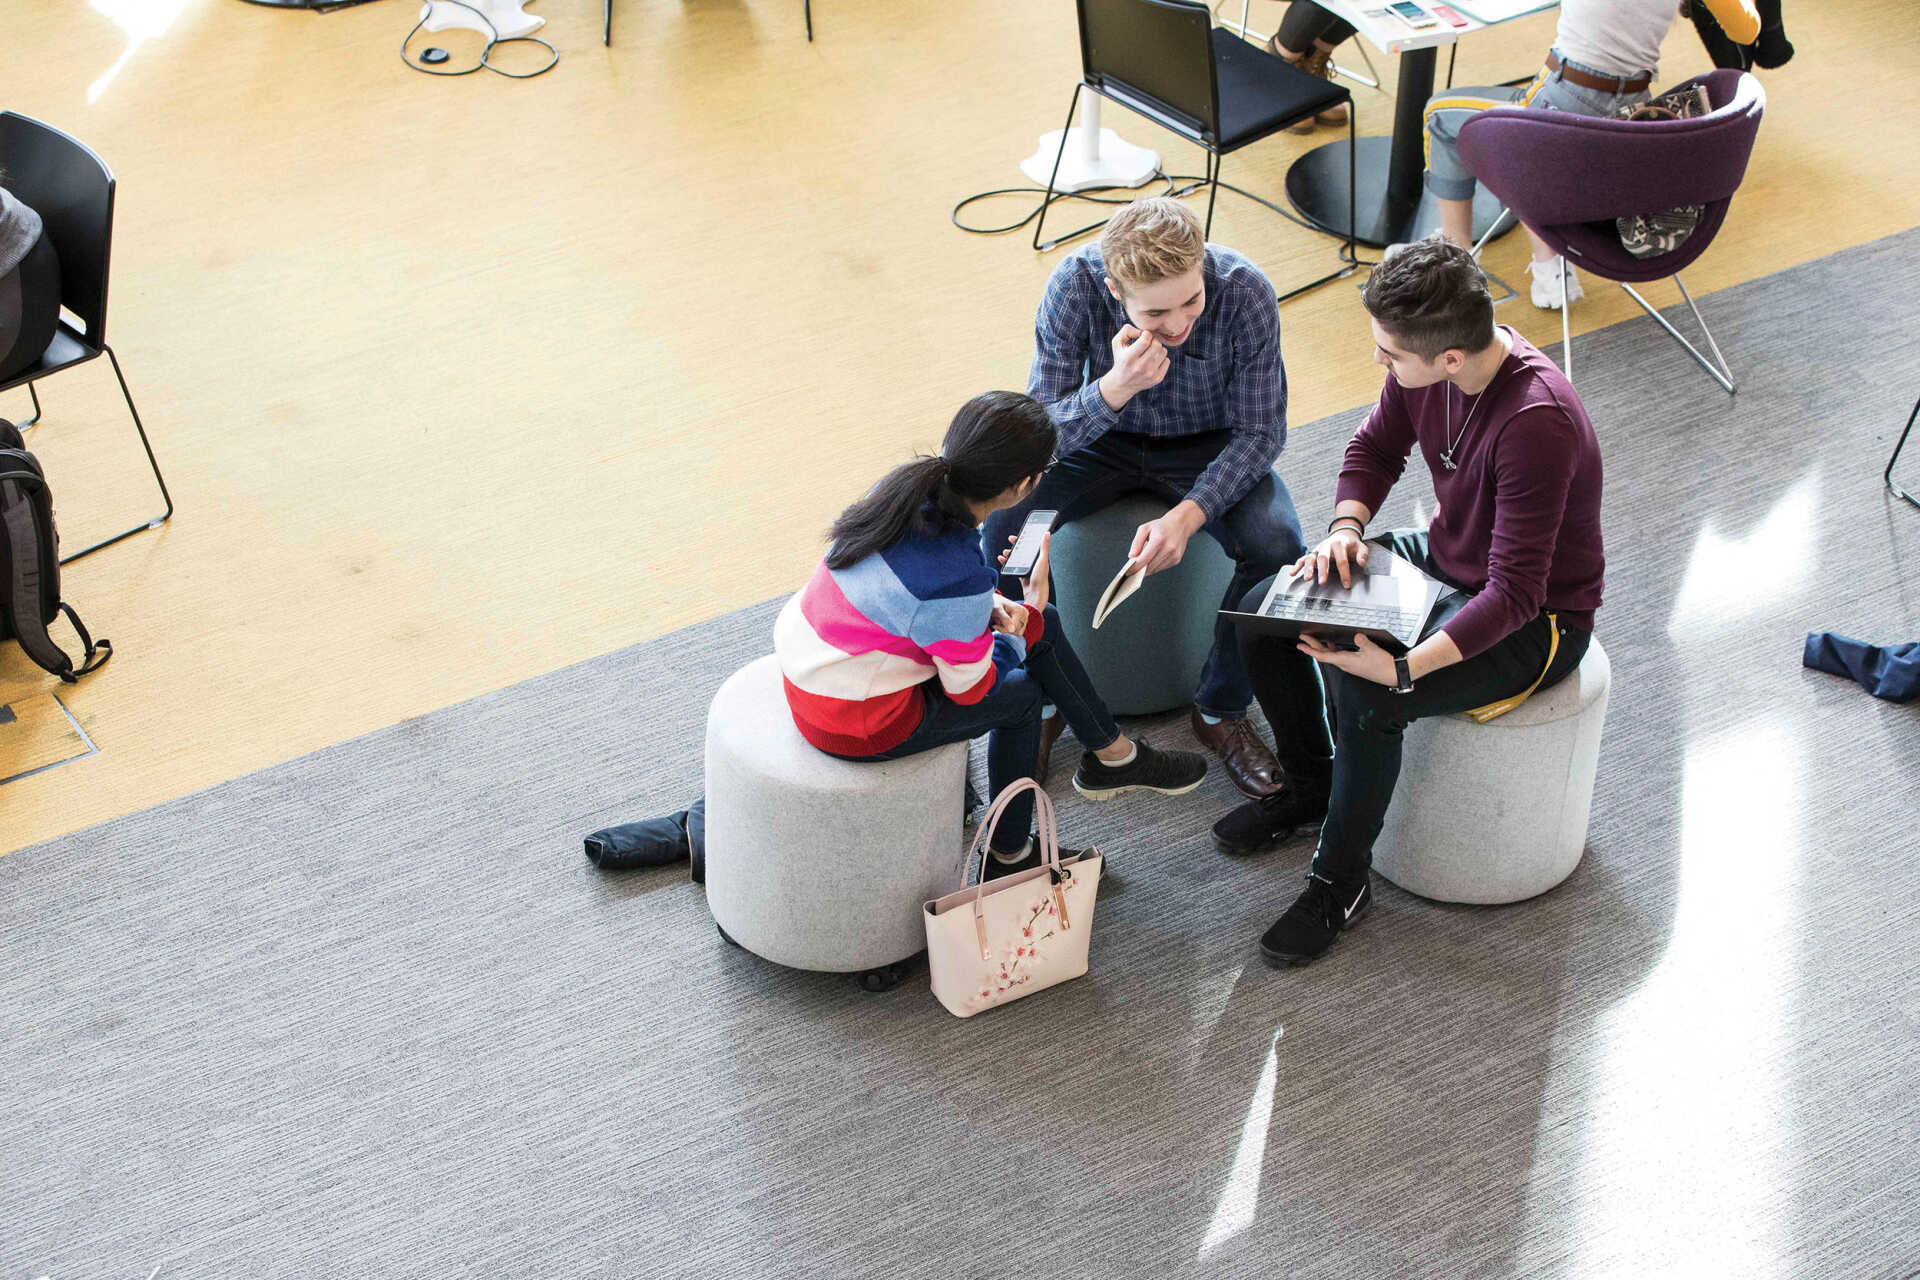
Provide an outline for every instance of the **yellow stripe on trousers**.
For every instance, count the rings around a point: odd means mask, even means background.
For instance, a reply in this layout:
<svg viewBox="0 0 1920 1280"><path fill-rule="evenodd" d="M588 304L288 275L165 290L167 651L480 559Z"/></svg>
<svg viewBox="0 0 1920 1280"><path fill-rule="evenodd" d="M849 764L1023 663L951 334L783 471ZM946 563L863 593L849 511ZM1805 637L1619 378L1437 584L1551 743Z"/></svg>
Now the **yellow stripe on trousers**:
<svg viewBox="0 0 1920 1280"><path fill-rule="evenodd" d="M1544 64L1518 98L1492 98L1465 95L1443 96L1430 99L1423 112L1423 161L1430 169L1431 132L1428 127L1433 113L1442 110L1457 109L1477 111L1499 106L1527 106L1545 84L1551 71Z"/></svg>

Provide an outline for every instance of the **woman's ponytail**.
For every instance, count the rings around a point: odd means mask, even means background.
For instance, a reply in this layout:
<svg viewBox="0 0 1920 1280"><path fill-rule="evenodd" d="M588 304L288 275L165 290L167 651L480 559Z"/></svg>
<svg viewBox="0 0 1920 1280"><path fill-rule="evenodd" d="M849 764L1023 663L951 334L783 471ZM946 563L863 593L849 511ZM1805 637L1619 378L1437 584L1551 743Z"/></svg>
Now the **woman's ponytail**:
<svg viewBox="0 0 1920 1280"><path fill-rule="evenodd" d="M972 503L988 503L1047 467L1056 443L1056 430L1044 407L1021 393L1001 391L974 396L955 416L938 455L922 456L893 470L859 500L842 512L829 531L828 569L844 570L867 556L891 546L911 530L931 537L952 527L973 528L977 520Z"/></svg>
<svg viewBox="0 0 1920 1280"><path fill-rule="evenodd" d="M943 456L921 456L892 470L863 497L845 509L829 528L828 568L842 570L899 540L930 503L950 515L949 503L940 501L943 491L953 501L958 501L948 486L949 464ZM970 516L961 503L961 519Z"/></svg>

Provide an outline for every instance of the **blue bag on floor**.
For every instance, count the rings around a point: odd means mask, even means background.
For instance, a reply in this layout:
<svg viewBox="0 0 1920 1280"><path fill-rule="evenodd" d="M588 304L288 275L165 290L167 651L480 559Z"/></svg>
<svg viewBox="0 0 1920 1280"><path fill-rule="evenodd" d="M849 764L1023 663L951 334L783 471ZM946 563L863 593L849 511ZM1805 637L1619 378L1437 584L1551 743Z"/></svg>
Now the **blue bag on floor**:
<svg viewBox="0 0 1920 1280"><path fill-rule="evenodd" d="M1809 633L1806 639L1803 660L1805 666L1854 679L1876 697L1898 702L1910 700L1920 693L1920 641L1882 647L1830 633Z"/></svg>
<svg viewBox="0 0 1920 1280"><path fill-rule="evenodd" d="M587 858L602 870L621 871L663 866L684 860L690 863L691 879L704 883L704 796L687 810L664 816L601 830L586 837L584 843Z"/></svg>

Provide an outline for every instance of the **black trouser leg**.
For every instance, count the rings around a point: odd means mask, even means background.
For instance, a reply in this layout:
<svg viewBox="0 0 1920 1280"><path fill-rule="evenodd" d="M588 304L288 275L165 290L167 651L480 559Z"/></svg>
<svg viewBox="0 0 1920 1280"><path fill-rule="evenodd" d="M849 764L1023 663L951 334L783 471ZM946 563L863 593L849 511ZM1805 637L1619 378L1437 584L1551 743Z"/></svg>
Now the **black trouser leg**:
<svg viewBox="0 0 1920 1280"><path fill-rule="evenodd" d="M1303 793L1327 794L1333 772L1334 744L1327 721L1327 705L1318 664L1301 652L1291 638L1241 629L1241 650L1254 694L1272 728L1276 758L1281 766L1288 787ZM1255 587L1242 599L1241 611L1256 612L1272 582L1271 578Z"/></svg>
<svg viewBox="0 0 1920 1280"><path fill-rule="evenodd" d="M1309 0L1294 0L1285 14L1275 37L1276 43L1291 53L1304 55L1317 40L1334 47L1354 34L1356 28Z"/></svg>

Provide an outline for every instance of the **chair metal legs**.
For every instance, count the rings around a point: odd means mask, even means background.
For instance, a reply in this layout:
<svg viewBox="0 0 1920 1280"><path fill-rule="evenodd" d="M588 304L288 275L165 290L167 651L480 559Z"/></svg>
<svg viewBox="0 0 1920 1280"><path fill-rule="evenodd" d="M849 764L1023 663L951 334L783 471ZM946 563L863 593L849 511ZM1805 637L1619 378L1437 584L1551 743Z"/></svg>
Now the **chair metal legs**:
<svg viewBox="0 0 1920 1280"><path fill-rule="evenodd" d="M1380 85L1378 70L1373 63L1362 39L1354 38L1351 42L1367 65L1368 76L1329 61L1329 70L1334 74L1347 78L1371 88L1379 89ZM1243 0L1242 14L1238 24L1221 24L1226 28L1232 30L1243 40L1248 39L1250 28L1250 0ZM1261 43L1269 43L1271 37Z"/></svg>
<svg viewBox="0 0 1920 1280"><path fill-rule="evenodd" d="M40 419L42 410L37 397L37 391L30 381L27 385L34 410L32 416L21 422L14 424L17 429L24 432L28 428L34 426Z"/></svg>
<svg viewBox="0 0 1920 1280"><path fill-rule="evenodd" d="M1067 241L1104 226L1105 219L1043 242L1043 230L1047 211L1055 195L1055 186L1085 82L1075 84L1061 138L1036 222L1032 246L1038 252L1048 251ZM1357 266L1356 216L1354 182L1349 178L1349 228L1339 255L1341 265L1334 271L1309 283L1277 296L1277 301L1285 301L1305 291L1351 274ZM1220 181L1222 156L1208 148L1204 182L1208 189L1208 202L1203 234L1210 237L1211 223L1219 189L1223 186L1294 221L1300 220L1278 206L1250 192ZM1357 173L1356 111L1348 111L1349 175ZM1193 188L1183 188L1182 194Z"/></svg>
<svg viewBox="0 0 1920 1280"><path fill-rule="evenodd" d="M1702 332L1715 360L1711 362L1630 285L1623 283L1622 287L1669 335L1673 337L1706 372L1729 394L1736 393L1736 385L1727 363L1697 306L1677 272L1673 278Z"/></svg>
<svg viewBox="0 0 1920 1280"><path fill-rule="evenodd" d="M1036 222L1032 246L1037 251L1048 251L1066 241L1104 224L1097 223L1044 243L1041 239L1047 212L1054 197L1054 186L1069 138L1081 94L1085 86L1083 81L1077 81L1074 87L1065 123L1062 128L1059 146Z"/></svg>
<svg viewBox="0 0 1920 1280"><path fill-rule="evenodd" d="M118 362L110 346L103 346L102 350L109 358L125 403L130 413L152 473L165 503L165 510L159 515L82 549L60 557L60 564L67 564L138 533L159 527L170 519L174 512L174 504ZM40 418L40 406L31 384L27 384L34 400L35 414L23 426L33 425Z"/></svg>
<svg viewBox="0 0 1920 1280"><path fill-rule="evenodd" d="M1335 63L1329 62L1329 69L1334 73L1374 89L1380 88L1379 74L1366 48L1364 40L1356 38L1352 42L1366 64L1369 75L1364 75Z"/></svg>
<svg viewBox="0 0 1920 1280"><path fill-rule="evenodd" d="M1573 380L1573 365L1570 326L1570 309L1571 301L1568 295L1567 263L1564 254L1558 256L1558 263L1560 286L1560 309L1562 316L1563 338L1563 370L1570 384Z"/></svg>
<svg viewBox="0 0 1920 1280"><path fill-rule="evenodd" d="M612 0L604 0L603 27L603 45L610 46L612 23ZM814 38L811 17L811 0L803 0L803 11L807 40L811 43Z"/></svg>
<svg viewBox="0 0 1920 1280"><path fill-rule="evenodd" d="M1358 265L1356 234L1357 220L1355 188L1357 184L1354 178L1358 171L1357 162L1356 110L1350 105L1348 115L1349 133L1349 229L1339 255L1341 265L1332 272L1277 296L1277 301L1282 302L1319 286L1351 275Z"/></svg>
<svg viewBox="0 0 1920 1280"><path fill-rule="evenodd" d="M1889 458L1883 476L1883 480L1888 491L1895 496L1920 509L1920 499L1898 487L1894 482L1892 476L1894 466L1913 429L1916 418L1920 418L1920 400L1917 400L1896 446Z"/></svg>

